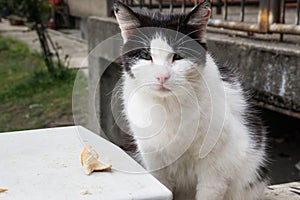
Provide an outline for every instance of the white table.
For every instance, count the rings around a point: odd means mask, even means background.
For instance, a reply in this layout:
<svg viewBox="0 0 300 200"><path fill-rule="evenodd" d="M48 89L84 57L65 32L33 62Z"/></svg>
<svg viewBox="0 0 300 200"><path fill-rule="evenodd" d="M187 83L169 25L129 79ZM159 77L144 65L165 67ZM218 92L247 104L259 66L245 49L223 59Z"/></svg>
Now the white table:
<svg viewBox="0 0 300 200"><path fill-rule="evenodd" d="M172 195L170 191L142 168L142 167L118 147L84 128L79 126L67 127L24 131L7 133L0 133L0 187L9 188L8 192L0 193L0 199L25 200L43 199L68 200L84 199L111 200L141 199L148 200L163 200L172 199ZM85 145L91 145L99 153L100 159L110 163L113 167L111 172L100 172L94 173L89 176L85 175L80 163L80 155Z"/></svg>

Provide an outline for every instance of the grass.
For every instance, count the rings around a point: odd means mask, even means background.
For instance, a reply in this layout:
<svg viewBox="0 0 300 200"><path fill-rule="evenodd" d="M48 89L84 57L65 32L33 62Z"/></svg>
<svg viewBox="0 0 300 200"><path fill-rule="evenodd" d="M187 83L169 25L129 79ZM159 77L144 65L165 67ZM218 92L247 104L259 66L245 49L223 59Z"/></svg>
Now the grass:
<svg viewBox="0 0 300 200"><path fill-rule="evenodd" d="M49 127L55 122L62 120L72 123L72 93L74 81L78 70L66 69L65 77L62 80L53 78L47 71L41 55L36 53L32 53L24 43L10 38L4 37L0 35L0 121L0 132Z"/></svg>

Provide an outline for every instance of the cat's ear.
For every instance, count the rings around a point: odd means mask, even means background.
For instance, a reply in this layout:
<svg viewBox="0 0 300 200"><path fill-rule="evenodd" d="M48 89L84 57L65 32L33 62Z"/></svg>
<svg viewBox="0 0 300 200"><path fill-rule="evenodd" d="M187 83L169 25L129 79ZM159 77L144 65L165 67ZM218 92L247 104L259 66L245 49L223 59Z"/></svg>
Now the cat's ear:
<svg viewBox="0 0 300 200"><path fill-rule="evenodd" d="M139 20L137 15L134 11L124 4L118 1L117 0L114 4L114 12L117 20L120 27L122 36L124 40L125 43L133 30L141 26L141 22Z"/></svg>
<svg viewBox="0 0 300 200"><path fill-rule="evenodd" d="M196 33L198 38L202 41L203 40L204 42L204 36L206 31L206 27L211 13L210 5L210 1L209 0L205 0L201 3L200 3L191 10L186 16L185 21L184 23L187 25L192 26Z"/></svg>

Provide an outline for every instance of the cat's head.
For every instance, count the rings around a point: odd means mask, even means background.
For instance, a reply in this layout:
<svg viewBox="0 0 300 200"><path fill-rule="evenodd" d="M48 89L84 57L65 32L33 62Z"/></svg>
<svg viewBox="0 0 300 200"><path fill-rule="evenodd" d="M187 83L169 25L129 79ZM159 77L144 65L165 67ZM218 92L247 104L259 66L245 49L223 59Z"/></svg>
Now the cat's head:
<svg viewBox="0 0 300 200"><path fill-rule="evenodd" d="M134 10L119 2L115 3L115 14L120 27L124 43L122 50L122 60L124 68L131 78L132 83L141 88L147 93L159 96L167 96L171 94L181 87L184 87L189 84L193 84L199 75L199 70L205 66L206 58L206 51L205 34L206 28L210 15L210 4L208 0L205 0L196 6L188 14L164 14L157 12L151 12L144 10Z"/></svg>

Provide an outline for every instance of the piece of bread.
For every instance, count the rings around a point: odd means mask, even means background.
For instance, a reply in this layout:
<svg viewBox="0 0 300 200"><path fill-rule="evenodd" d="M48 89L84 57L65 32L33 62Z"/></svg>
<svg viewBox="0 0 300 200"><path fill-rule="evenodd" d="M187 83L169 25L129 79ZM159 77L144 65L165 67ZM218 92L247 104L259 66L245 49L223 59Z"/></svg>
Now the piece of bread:
<svg viewBox="0 0 300 200"><path fill-rule="evenodd" d="M0 188L0 193L8 191L8 189L4 188Z"/></svg>
<svg viewBox="0 0 300 200"><path fill-rule="evenodd" d="M106 164L101 163L98 159L99 157L98 153L91 147L93 146L86 146L81 154L81 164L83 167L86 174L88 175L95 171L107 171L111 169L112 165Z"/></svg>

